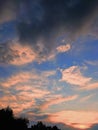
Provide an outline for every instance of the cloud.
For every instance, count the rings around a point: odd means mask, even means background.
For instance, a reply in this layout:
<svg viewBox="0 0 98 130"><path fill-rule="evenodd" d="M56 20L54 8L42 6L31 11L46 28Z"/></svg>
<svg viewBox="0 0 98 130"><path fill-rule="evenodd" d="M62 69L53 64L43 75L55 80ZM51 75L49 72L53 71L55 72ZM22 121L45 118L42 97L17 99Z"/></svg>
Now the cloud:
<svg viewBox="0 0 98 130"><path fill-rule="evenodd" d="M3 0L5 1L0 1L0 23L3 23L8 21L15 20L18 12L17 13L18 9L17 11L18 5L18 1L16 0L12 1L14 0Z"/></svg>
<svg viewBox="0 0 98 130"><path fill-rule="evenodd" d="M69 125L73 127L82 129L86 129L92 126L93 124L98 123L98 119L97 121L98 117L98 112L93 111L89 112L91 111L62 111L54 113L51 115L50 116L48 120L52 122L58 122L59 124L59 122ZM87 118L84 118L85 117Z"/></svg>
<svg viewBox="0 0 98 130"><path fill-rule="evenodd" d="M19 92L18 96L17 94L17 98L18 98L23 101L24 100L28 100L29 98L29 101L36 98L37 99L42 98L46 95L51 93L47 90L43 90L35 88L32 88L28 91L23 91Z"/></svg>
<svg viewBox="0 0 98 130"><path fill-rule="evenodd" d="M13 95L10 93L8 94L5 96L5 95L1 98L0 99L0 107L4 108L5 107L10 106L13 110L16 116L16 113L18 115L24 110L33 106L34 104L35 106L35 102L32 98L32 101L31 98L28 98L27 100L27 96L26 94L24 99L22 98L23 99L17 98L17 94L15 95Z"/></svg>
<svg viewBox="0 0 98 130"><path fill-rule="evenodd" d="M93 80L93 78L91 77L87 77L82 74L81 70L82 69L77 66L72 66L66 69L62 70L61 71L62 76L60 80L61 81L63 81L70 84L71 85L79 86L78 90L90 90L97 89L98 87L98 82ZM84 67L83 69L85 69Z"/></svg>
<svg viewBox="0 0 98 130"><path fill-rule="evenodd" d="M43 122L48 118L48 114L36 114L31 111L30 111L26 113L29 118L30 121L32 125L33 121L34 122L42 121Z"/></svg>
<svg viewBox="0 0 98 130"><path fill-rule="evenodd" d="M45 84L48 84L48 78L56 74L56 71L42 71L44 72L40 71L39 72L36 70L32 70L30 71L21 71L13 74L7 78L5 79L1 79L0 84L1 86L5 88L9 88L15 86L13 87L18 86L23 86L21 85L26 86L27 85L28 87L29 83L31 87L34 83L34 86L39 85L37 86L42 86L42 83L44 87ZM6 79L6 83L5 81Z"/></svg>
<svg viewBox="0 0 98 130"><path fill-rule="evenodd" d="M86 90L90 90L97 89L98 87L98 82L92 82L82 87L81 90L83 89Z"/></svg>
<svg viewBox="0 0 98 130"><path fill-rule="evenodd" d="M34 50L29 47L31 46L25 45L27 46L23 46L16 42L17 43L12 43L0 44L0 63L5 63L20 66L18 65L22 65L35 61L37 58L37 54L34 53L36 52L32 51Z"/></svg>
<svg viewBox="0 0 98 130"><path fill-rule="evenodd" d="M71 33L70 39L74 37L76 37L76 35L82 34L88 30L89 30L90 26L94 21L96 9L97 2L96 0L92 1L91 0L89 1L87 0L85 3L85 0L75 1L70 1L60 0L62 1L56 0L52 1L52 0L46 2L45 0L40 0L35 1L35 0L32 2L33 1L26 2L26 1L22 3L23 7L25 11L24 12L21 16L18 26L19 42L23 45L27 43L36 50L37 47L37 53L39 54L40 58L45 59L52 53L56 45L56 38L59 36L68 32ZM58 51L61 51L60 46ZM64 47L62 51L65 51ZM39 47L39 43L41 44ZM26 15L24 15L25 12ZM20 9L21 11L21 6ZM31 7L32 5L32 9ZM41 45L41 49L40 47Z"/></svg>
<svg viewBox="0 0 98 130"><path fill-rule="evenodd" d="M80 71L79 67L77 66L72 66L68 68L61 71L62 75L62 77L60 81L64 81L70 84L74 85L83 86L89 83L92 78L91 77L87 77L83 76L81 72Z"/></svg>
<svg viewBox="0 0 98 130"><path fill-rule="evenodd" d="M35 88L30 86L31 87L25 86L25 87L17 86L17 88L12 89L12 93L9 89L7 93L0 98L0 107L5 107L10 106L14 111L14 113L19 115L23 113L24 113L25 109L27 111L29 111L29 109L32 109L33 112L33 109L37 109L36 99L40 99L43 100L41 99L45 98L46 94L47 95L51 93L47 90ZM18 89L18 87L22 88L20 89ZM19 90L18 92L16 91ZM14 94L13 92L14 90Z"/></svg>
<svg viewBox="0 0 98 130"><path fill-rule="evenodd" d="M50 77L54 75L56 71L45 71L31 70L29 71L23 71L15 73L14 73L10 76L7 78L2 78L0 81L1 90L3 94L1 95L0 100L0 107L4 107L9 106L14 110L15 114L21 115L19 114L25 113L25 111L29 111L30 109L37 111L34 113L40 112L38 103L44 101L44 99L46 99L52 94L52 90L48 88L49 83L50 81Z"/></svg>
<svg viewBox="0 0 98 130"><path fill-rule="evenodd" d="M41 44L38 44L38 48L36 48L36 49L32 47L28 44L24 45L20 44L18 40L16 41L9 41L8 43L4 43L0 44L0 64L7 64L11 65L20 66L28 64L34 62L40 63L46 61L46 60L50 61L48 60L53 60L55 58L56 54L55 52L54 54L54 52L49 55L48 57L44 55L45 56L41 56L40 50L41 51L43 51L43 47L41 47ZM37 51L35 50L38 49Z"/></svg>
<svg viewBox="0 0 98 130"><path fill-rule="evenodd" d="M96 61L85 61L85 63L93 66L97 66L98 64L98 60L94 60Z"/></svg>
<svg viewBox="0 0 98 130"><path fill-rule="evenodd" d="M63 53L69 51L71 48L70 44L65 44L67 45L61 45L56 48L58 52L59 53Z"/></svg>
<svg viewBox="0 0 98 130"><path fill-rule="evenodd" d="M80 102L84 102L87 101L95 95L96 94L92 94L85 96L80 99Z"/></svg>
<svg viewBox="0 0 98 130"><path fill-rule="evenodd" d="M56 98L50 99L50 100L45 102L45 103L41 105L41 109L43 109L43 110L48 108L49 107L53 105L57 105L63 102L66 102L74 100L79 96L77 95L72 95L74 96L62 97L61 96Z"/></svg>
<svg viewBox="0 0 98 130"><path fill-rule="evenodd" d="M23 73L18 73L14 75L13 75L10 77L6 79L6 82L4 81L5 82L1 81L0 85L7 88L14 86L21 83L25 83L29 81L27 80L30 80L32 78L36 78L35 74L33 77L29 72L21 72Z"/></svg>
<svg viewBox="0 0 98 130"><path fill-rule="evenodd" d="M15 45L14 46L12 42L10 47L7 46L2 48L4 52L0 54L0 62L7 63L14 65L21 65L29 63L35 61L40 62L38 63L43 62L47 60L51 60L57 55L53 53L55 48L56 51L56 46L58 52L65 52L69 50L71 46L67 45L66 46L66 47L63 45L57 47L57 41L57 37L62 35L69 34L70 39L74 40L76 38L80 35L86 33L90 30L91 26L94 22L96 17L97 17L97 7L96 5L98 4L97 0L87 0L85 3L85 0L77 0L73 1L61 0L62 1L57 0L51 1L53 0L48 0L47 2L44 0L31 0L27 1L19 0L21 1L5 0L7 1L0 2L0 11L1 21L13 20L14 18L15 24L16 22L15 27L17 31L18 43L15 43L19 45ZM21 48L24 48L24 50L21 51Z"/></svg>

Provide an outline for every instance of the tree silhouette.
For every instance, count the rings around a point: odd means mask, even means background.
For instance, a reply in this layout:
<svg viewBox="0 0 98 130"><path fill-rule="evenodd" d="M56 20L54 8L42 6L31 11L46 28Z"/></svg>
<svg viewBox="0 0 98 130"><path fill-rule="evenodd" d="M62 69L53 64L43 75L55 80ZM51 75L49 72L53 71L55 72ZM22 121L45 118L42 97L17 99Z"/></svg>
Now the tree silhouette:
<svg viewBox="0 0 98 130"><path fill-rule="evenodd" d="M41 122L38 122L37 124L31 127L33 130L46 130L46 126Z"/></svg>
<svg viewBox="0 0 98 130"><path fill-rule="evenodd" d="M10 128L8 127L11 126L11 125L13 121L13 117L14 119L13 115L13 111L8 107L4 109L1 109L0 112L0 129Z"/></svg>
<svg viewBox="0 0 98 130"><path fill-rule="evenodd" d="M29 121L28 120L24 118L25 119L21 118L15 118L12 110L10 107L6 107L8 108L2 109L0 111L0 130L11 129L19 129L19 128L23 129L27 129L27 125Z"/></svg>
<svg viewBox="0 0 98 130"><path fill-rule="evenodd" d="M41 121L36 124L31 126L31 128L28 128L28 126L29 120L25 118L23 118L17 117L19 118L14 117L14 115L12 109L10 107L6 107L8 108L0 109L0 130L8 130L6 129L12 130L16 130L14 129L19 130L29 130L27 129L32 130L59 130L56 126L50 127L52 126L47 126L41 122Z"/></svg>
<svg viewBox="0 0 98 130"><path fill-rule="evenodd" d="M39 122L35 125L31 126L31 129L34 130L59 130L56 126L50 127L52 126L47 126L40 121L41 122Z"/></svg>

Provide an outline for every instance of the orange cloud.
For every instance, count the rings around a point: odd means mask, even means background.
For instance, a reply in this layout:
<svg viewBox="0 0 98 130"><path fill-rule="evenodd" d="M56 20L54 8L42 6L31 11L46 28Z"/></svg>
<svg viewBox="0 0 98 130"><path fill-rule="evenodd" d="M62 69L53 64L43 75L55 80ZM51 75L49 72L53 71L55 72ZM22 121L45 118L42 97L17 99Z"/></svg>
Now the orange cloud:
<svg viewBox="0 0 98 130"><path fill-rule="evenodd" d="M93 78L83 76L81 72L80 71L80 70L78 66L72 66L66 69L61 71L62 75L62 77L61 81L64 81L70 84L74 85L83 86L87 84L89 82L91 82L89 81Z"/></svg>
<svg viewBox="0 0 98 130"><path fill-rule="evenodd" d="M93 81L93 78L91 77L87 77L83 76L83 75L80 70L78 66L72 66L66 69L62 70L61 71L62 77L60 81L64 81L72 85L80 86L79 89L80 90L88 90L97 89L98 87L98 82Z"/></svg>
<svg viewBox="0 0 98 130"><path fill-rule="evenodd" d="M34 107L36 104L36 99L42 99L47 95L51 93L47 90L42 89L38 88L34 87L36 88L29 86L18 86L15 88L11 90L14 90L14 92L18 90L19 90L18 94L17 91L14 95L8 90L3 97L0 98L0 107L5 107L9 106L13 109L15 114L19 114L18 115L26 109L33 108L34 108Z"/></svg>
<svg viewBox="0 0 98 130"><path fill-rule="evenodd" d="M6 83L5 81L0 83L3 87L10 87L19 83L25 82L32 78L32 75L28 72L20 72L22 73L17 73L14 75L13 75L7 79L6 78ZM34 74L34 76L33 79L35 76Z"/></svg>
<svg viewBox="0 0 98 130"><path fill-rule="evenodd" d="M36 55L33 49L31 49L31 47L26 45L24 46L23 46L18 43L14 43L13 45L10 45L10 49L11 49L13 53L13 58L14 56L13 60L10 60L10 64L17 65L21 65L26 64L32 62L36 59Z"/></svg>
<svg viewBox="0 0 98 130"><path fill-rule="evenodd" d="M98 87L98 82L92 82L94 83L90 83L82 87L81 89L90 90L97 89Z"/></svg>
<svg viewBox="0 0 98 130"><path fill-rule="evenodd" d="M21 72L14 74L8 78L6 79L3 79L0 83L1 86L8 88L14 86L20 86L21 83L24 87L24 85L22 84L26 83L24 84L29 83L27 84L31 83L31 78L33 82L34 81L35 82L36 80L38 85L39 84L39 87L41 85L44 80L44 84L45 83L47 82L47 78L50 76L55 75L56 71L46 71L38 73L34 70L33 70L29 72L25 71L26 72ZM6 82L4 81L6 80ZM39 82L38 81L39 79Z"/></svg>
<svg viewBox="0 0 98 130"><path fill-rule="evenodd" d="M48 119L48 121L54 122L58 122L59 124L59 122L64 123L73 127L81 129L85 129L91 127L93 124L98 123L98 112L93 111L89 112L91 111L61 111L59 112L53 113Z"/></svg>
<svg viewBox="0 0 98 130"><path fill-rule="evenodd" d="M13 110L15 115L19 115L22 111L23 113L23 110L31 108L35 105L35 103L34 99L33 99L29 97L29 99L26 98L28 98L25 94L25 97L18 98L15 94L15 96L11 95L9 96L5 96L1 98L0 99L0 107L4 108L8 106L10 106Z"/></svg>
<svg viewBox="0 0 98 130"><path fill-rule="evenodd" d="M61 53L69 51L71 48L70 44L65 44L67 45L61 45L56 48L59 53Z"/></svg>
<svg viewBox="0 0 98 130"><path fill-rule="evenodd" d="M41 109L46 109L50 106L64 102L75 100L78 96L79 95L74 95L72 96L64 97L60 96L56 98L52 99L51 98L48 102L47 100L43 105L42 103Z"/></svg>
<svg viewBox="0 0 98 130"><path fill-rule="evenodd" d="M17 95L17 98L21 100L21 101L26 100L32 101L31 100L36 98L39 99L37 98L42 98L46 95L51 93L47 90L45 90L41 89L43 90L40 89L32 88L28 91L24 91L24 90Z"/></svg>

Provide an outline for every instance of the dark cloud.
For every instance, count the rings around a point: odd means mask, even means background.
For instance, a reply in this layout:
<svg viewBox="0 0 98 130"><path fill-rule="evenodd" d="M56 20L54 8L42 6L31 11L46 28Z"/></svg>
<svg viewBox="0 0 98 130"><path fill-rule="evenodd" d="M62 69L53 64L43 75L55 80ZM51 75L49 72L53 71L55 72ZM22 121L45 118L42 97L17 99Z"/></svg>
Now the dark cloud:
<svg viewBox="0 0 98 130"><path fill-rule="evenodd" d="M15 20L16 19L16 15L18 11L18 9L17 9L19 4L18 0L0 0L0 23L7 22L5 21Z"/></svg>
<svg viewBox="0 0 98 130"><path fill-rule="evenodd" d="M3 43L5 44L0 44L0 63L9 63L9 60L10 62L13 58L13 54L11 53L13 53L9 47L8 44Z"/></svg>
<svg viewBox="0 0 98 130"><path fill-rule="evenodd" d="M75 32L78 28L78 30L83 26L84 26L86 22L88 22L89 18L92 18L92 16L98 2L97 0L75 0L74 2L71 0L39 0L32 2L30 0L27 2L23 2L24 7L26 14L24 17L26 17L22 20L21 18L21 22L19 22L18 30L20 35L20 40L25 41L35 41L39 38L42 37L45 39L50 38L52 34L58 33L58 32L61 28L63 29L67 29L71 31L74 30ZM23 19L23 14L22 17ZM24 20L25 18L25 22Z"/></svg>
<svg viewBox="0 0 98 130"><path fill-rule="evenodd" d="M95 17L97 17L97 14L98 0L73 0L75 1L69 0L3 0L5 1L0 1L0 17L1 17L0 21L6 21L6 19L10 19L15 18L16 22L17 20L17 25L15 25L17 29L17 34L19 38L19 43L24 46L24 44L27 44L31 46L40 59L47 59L48 56L53 53L55 46L58 46L54 43L56 43L57 37L62 35L71 34L70 39L74 37L87 31L90 27L90 26L94 21Z"/></svg>
<svg viewBox="0 0 98 130"><path fill-rule="evenodd" d="M42 121L46 119L47 119L48 115L37 115L33 118L37 121Z"/></svg>
<svg viewBox="0 0 98 130"><path fill-rule="evenodd" d="M50 53L53 48L55 41L56 36L60 35L61 34L68 33L68 32L74 35L77 33L81 33L82 28L89 24L95 13L95 12L98 2L97 0L74 0L76 1L68 0L41 0L33 1L33 2L30 0L22 3L22 8L24 8L24 10L21 14L20 16L21 16L20 20L18 24L18 32L21 44L22 43L28 43L34 47L35 49L39 49L38 45L37 45L39 40L41 39L44 46L43 52L38 53L40 54L44 53L46 54Z"/></svg>

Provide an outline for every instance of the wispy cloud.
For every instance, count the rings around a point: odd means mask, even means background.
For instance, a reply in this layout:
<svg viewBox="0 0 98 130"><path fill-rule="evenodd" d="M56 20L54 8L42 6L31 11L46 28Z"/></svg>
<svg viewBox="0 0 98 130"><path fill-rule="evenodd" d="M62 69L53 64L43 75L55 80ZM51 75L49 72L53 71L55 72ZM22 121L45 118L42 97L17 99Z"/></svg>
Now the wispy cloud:
<svg viewBox="0 0 98 130"><path fill-rule="evenodd" d="M92 94L85 96L80 99L80 102L84 102L87 101L92 98L95 94Z"/></svg>
<svg viewBox="0 0 98 130"><path fill-rule="evenodd" d="M85 89L83 90L89 90L98 89L98 82L91 82L81 88L81 90Z"/></svg>
<svg viewBox="0 0 98 130"><path fill-rule="evenodd" d="M31 107L34 105L35 105L35 103L34 99L30 100L32 99L30 98L27 99L27 95L25 95L25 97L21 99L17 97L18 95L17 94L13 95L10 93L9 95L5 95L1 98L0 99L0 107L5 107L10 106L14 111L14 113L19 115L22 111ZM28 92L27 94L29 94Z"/></svg>
<svg viewBox="0 0 98 130"><path fill-rule="evenodd" d="M98 119L97 121L98 117L98 112L92 111L72 111L68 110L70 111L63 111L57 112L51 115L50 116L48 120L52 122L56 122L60 123L58 122L64 123L68 125L72 126L76 128L85 129L91 127L93 124L98 123ZM85 117L87 118L84 118Z"/></svg>
<svg viewBox="0 0 98 130"><path fill-rule="evenodd" d="M32 79L37 78L34 74L34 77L31 73L27 72L20 72L22 73L18 73L11 76L6 79L5 78L3 82L2 80L0 84L0 85L4 87L7 87L8 88L16 85L21 83L25 83L29 81L28 80ZM6 83L5 81L6 80Z"/></svg>
<svg viewBox="0 0 98 130"><path fill-rule="evenodd" d="M9 92L5 94L7 95L2 95L4 96L0 98L0 107L5 107L10 106L14 111L14 113L19 115L20 114L26 110L32 109L36 106L37 108L36 99L41 99L41 100L45 98L46 95L50 94L50 91L41 89L33 88L35 87L31 88L33 87L28 88L28 86L24 88L24 87L17 86L16 90L15 88L14 90L15 93L14 95L11 91L7 91ZM17 89L18 87L22 88L20 89L17 90L21 90L17 93L18 92L15 92Z"/></svg>
<svg viewBox="0 0 98 130"><path fill-rule="evenodd" d="M93 66L97 66L98 64L98 60L93 60L95 61L85 61L85 63L86 63Z"/></svg>
<svg viewBox="0 0 98 130"><path fill-rule="evenodd" d="M50 99L50 100L45 102L45 103L41 105L41 109L43 109L43 110L48 108L49 107L53 105L57 105L63 102L66 102L71 101L77 99L78 95L72 95L74 96L62 97L62 96L55 98Z"/></svg>
<svg viewBox="0 0 98 130"><path fill-rule="evenodd" d="M30 91L24 91L18 92L20 93L16 95L16 97L23 101L23 99L28 100L29 98L29 101L36 98L37 99L38 99L42 98L46 95L51 93L47 90L43 90L34 88L31 88Z"/></svg>
<svg viewBox="0 0 98 130"><path fill-rule="evenodd" d="M7 78L5 78L1 79L0 84L0 85L2 88L2 92L4 92L3 96L0 99L0 103L1 107L3 107L10 106L13 110L14 108L14 112L19 114L25 110L27 109L34 108L34 106L37 106L37 104L36 100L38 100L40 101L45 99L49 96L47 95L51 95L51 90L48 89L48 86L50 81L49 77L55 75L56 71L41 71L33 70L31 71L24 71L18 72L13 74ZM6 92L5 90L6 88Z"/></svg>
<svg viewBox="0 0 98 130"><path fill-rule="evenodd" d="M43 82L44 80L44 83L48 81L47 80L48 77L56 74L56 71L48 71L38 72L38 74L36 70L33 70L29 72L28 71L24 71L18 72L12 75L5 79L2 79L2 81L0 83L1 86L9 88L10 87L18 85L17 86L19 85L19 87L21 83L22 85L21 86L25 84L23 83L27 84L28 82L28 84L34 81L35 82L39 81L38 85L41 81ZM6 79L6 83L5 81Z"/></svg>

